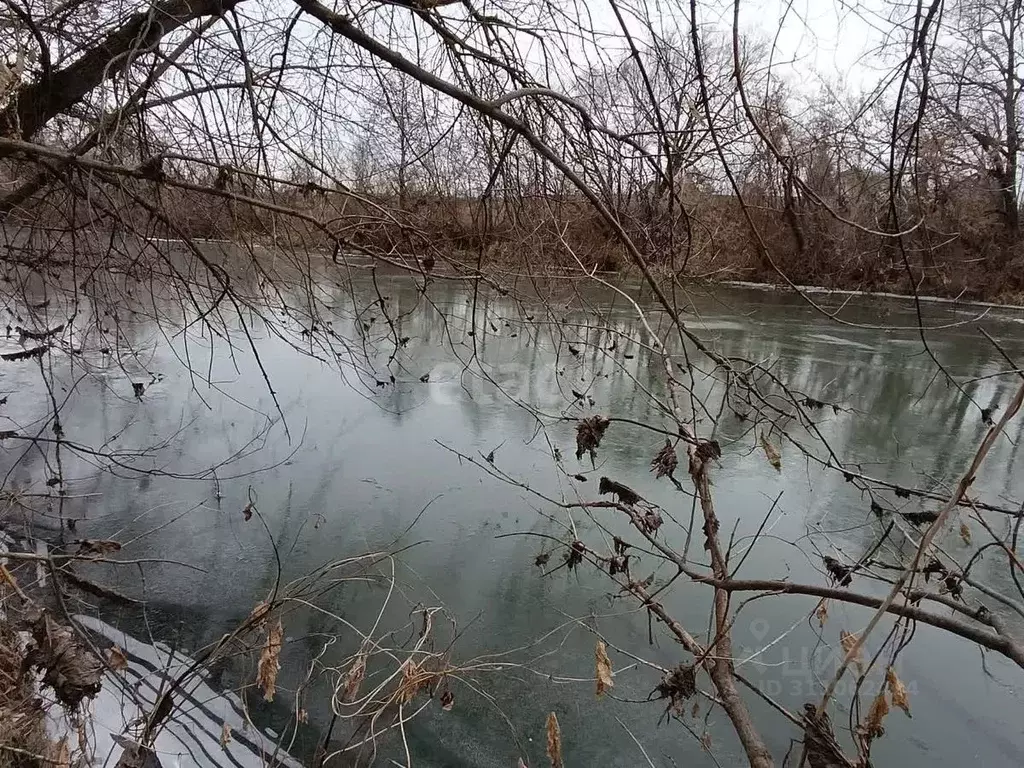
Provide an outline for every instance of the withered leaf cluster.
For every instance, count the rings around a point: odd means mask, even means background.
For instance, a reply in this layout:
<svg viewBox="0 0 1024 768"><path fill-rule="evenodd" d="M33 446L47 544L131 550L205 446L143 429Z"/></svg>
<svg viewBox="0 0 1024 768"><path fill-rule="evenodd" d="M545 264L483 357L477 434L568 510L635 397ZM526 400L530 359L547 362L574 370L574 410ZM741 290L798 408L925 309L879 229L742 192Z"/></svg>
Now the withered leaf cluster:
<svg viewBox="0 0 1024 768"><path fill-rule="evenodd" d="M75 708L86 698L92 698L100 691L104 667L101 661L81 642L72 629L53 620L47 612L43 611L32 622L29 628L31 640L25 660L26 667L43 671L42 683L53 690L58 701L67 708Z"/></svg>
<svg viewBox="0 0 1024 768"><path fill-rule="evenodd" d="M684 710L684 703L696 693L696 671L693 665L680 664L670 672L656 685L655 690L659 698L669 700L668 711L681 715Z"/></svg>
<svg viewBox="0 0 1024 768"><path fill-rule="evenodd" d="M923 511L919 512L912 512L900 513L903 518L913 525L930 524L936 520L938 516L936 512L932 511Z"/></svg>
<svg viewBox="0 0 1024 768"><path fill-rule="evenodd" d="M583 560L583 556L586 551L586 546L581 540L574 540L569 549L565 554L566 567L570 570L575 569Z"/></svg>
<svg viewBox="0 0 1024 768"><path fill-rule="evenodd" d="M576 441L577 445L576 456L579 461L585 454L589 454L593 467L595 464L596 452L610 423L610 419L600 415L594 415L580 421L577 426Z"/></svg>
<svg viewBox="0 0 1024 768"><path fill-rule="evenodd" d="M628 486L602 476L599 482L599 492L602 496L610 494L616 496L619 503L632 506L638 503L641 499L640 495Z"/></svg>
<svg viewBox="0 0 1024 768"><path fill-rule="evenodd" d="M807 755L807 764L812 768L849 768L850 763L845 757L841 747L836 739L831 721L827 713L823 712L819 713L813 703L804 703L804 742Z"/></svg>
<svg viewBox="0 0 1024 768"><path fill-rule="evenodd" d="M697 456L703 462L719 459L722 455L721 447L717 440L711 439L699 441L694 450Z"/></svg>
<svg viewBox="0 0 1024 768"><path fill-rule="evenodd" d="M658 511L652 508L647 510L641 518L640 524L643 531L648 534L652 534L656 533L663 523L663 519Z"/></svg>
<svg viewBox="0 0 1024 768"><path fill-rule="evenodd" d="M829 556L823 556L823 562L825 567L829 574L830 578L834 584L844 587L850 586L855 567L842 565L838 560Z"/></svg>
<svg viewBox="0 0 1024 768"><path fill-rule="evenodd" d="M612 679L612 664L607 652L606 644L601 640L597 640L595 650L595 662L596 694L598 697L602 696L605 692L614 687L614 683Z"/></svg>
<svg viewBox="0 0 1024 768"><path fill-rule="evenodd" d="M651 462L651 469L655 474L656 480L665 477L673 477L675 471L678 465L678 458L675 449L670 440L666 439L665 444L654 457Z"/></svg>

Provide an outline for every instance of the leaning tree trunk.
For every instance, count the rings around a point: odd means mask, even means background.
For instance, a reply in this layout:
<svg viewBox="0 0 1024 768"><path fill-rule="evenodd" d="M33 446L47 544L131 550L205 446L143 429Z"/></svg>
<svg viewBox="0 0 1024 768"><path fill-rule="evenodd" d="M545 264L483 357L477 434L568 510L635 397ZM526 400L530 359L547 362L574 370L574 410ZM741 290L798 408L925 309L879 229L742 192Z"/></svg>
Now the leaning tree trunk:
<svg viewBox="0 0 1024 768"><path fill-rule="evenodd" d="M34 82L25 84L16 90L6 107L0 113L0 136L18 137L28 141L52 119L81 101L104 80L120 74L134 58L129 53L145 51L157 45L164 36L198 18L222 14L236 6L242 0L164 0L150 6L147 10L134 14L68 66ZM0 157L10 154L12 150L0 150Z"/></svg>

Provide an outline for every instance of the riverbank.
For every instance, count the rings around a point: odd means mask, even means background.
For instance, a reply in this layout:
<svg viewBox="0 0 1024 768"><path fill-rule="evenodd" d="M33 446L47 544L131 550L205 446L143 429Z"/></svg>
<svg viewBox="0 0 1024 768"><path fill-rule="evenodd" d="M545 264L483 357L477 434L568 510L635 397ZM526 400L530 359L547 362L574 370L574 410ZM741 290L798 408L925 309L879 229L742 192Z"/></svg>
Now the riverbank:
<svg viewBox="0 0 1024 768"><path fill-rule="evenodd" d="M202 245L324 256L403 266L421 273L420 264L431 264L438 276L485 274L580 275L590 271L628 276L637 270L620 236L624 233L637 246L654 274L694 281L742 285L778 284L781 273L794 283L818 290L887 297L919 292L930 297L1005 305L1024 305L1024 243L1006 238L988 224L960 215L924 223L903 237L899 253L892 238L845 224L820 211L799 213L798 238L780 210L769 206L746 210L755 217L749 223L735 199L694 199L687 226L663 220L649 211L620 211L621 231L614 229L584 200L571 197L560 199L496 200L481 219L481 203L469 200L424 198L400 204L386 196L364 199L327 191L315 199L297 192L269 203L251 202L212 207L197 191L164 190L166 208L173 212L166 226L121 232L119 247L133 247L132 239L154 246L173 246L185 236ZM8 218L1 226L10 261L35 267L68 265L70 253L85 248L111 249L113 240L101 232L83 233L57 219L42 228L28 210L20 219ZM956 237L933 237L955 231ZM149 220L140 209L139 220Z"/></svg>
<svg viewBox="0 0 1024 768"><path fill-rule="evenodd" d="M737 288L773 292L782 292L797 291L811 295L858 297L878 299L890 299L904 301L917 301L928 303L956 306L1016 310L1024 311L1024 293L1013 301L1001 302L976 300L957 297L948 297L929 295L919 295L882 291L867 291L844 289L839 289L808 285L798 285L794 288L787 285L747 281L727 280L718 284Z"/></svg>

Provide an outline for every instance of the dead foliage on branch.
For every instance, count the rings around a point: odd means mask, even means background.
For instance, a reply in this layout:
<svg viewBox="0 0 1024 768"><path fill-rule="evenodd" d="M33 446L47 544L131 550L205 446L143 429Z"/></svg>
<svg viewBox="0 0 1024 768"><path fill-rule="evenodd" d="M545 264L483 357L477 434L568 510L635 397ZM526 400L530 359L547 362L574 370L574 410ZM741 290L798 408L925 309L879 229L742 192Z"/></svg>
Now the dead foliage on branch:
<svg viewBox="0 0 1024 768"><path fill-rule="evenodd" d="M365 678L366 666L366 655L360 652L354 660L345 675L342 690L342 702L346 704L350 704L357 700L360 688Z"/></svg>
<svg viewBox="0 0 1024 768"><path fill-rule="evenodd" d="M25 650L18 634L11 623L4 621L0 623L0 743L36 755L45 755L53 747L47 734L45 705L37 694L32 673L26 663ZM0 765L9 765L15 768L32 765L27 761L21 762L7 754L0 754Z"/></svg>
<svg viewBox="0 0 1024 768"><path fill-rule="evenodd" d="M894 669L891 666L886 669L886 684L891 697L892 705L901 708L907 716L911 717L908 694L905 686L902 681L898 678Z"/></svg>
<svg viewBox="0 0 1024 768"><path fill-rule="evenodd" d="M577 568L583 562L583 558L587 551L585 543L578 539L573 541L563 556L567 569L571 571Z"/></svg>
<svg viewBox="0 0 1024 768"><path fill-rule="evenodd" d="M636 491L621 483L602 476L599 482L599 494L604 495L614 495L619 503L629 506L635 505L641 501L641 497Z"/></svg>
<svg viewBox="0 0 1024 768"><path fill-rule="evenodd" d="M821 559L833 583L843 587L851 586L853 573L857 570L855 566L846 566L830 556L825 556Z"/></svg>
<svg viewBox="0 0 1024 768"><path fill-rule="evenodd" d="M658 510L654 508L650 508L643 512L640 518L640 527L643 532L650 535L654 535L664 523L664 519Z"/></svg>
<svg viewBox="0 0 1024 768"><path fill-rule="evenodd" d="M824 712L819 713L814 705L807 702L804 706L803 720L804 724L803 735L807 761L810 768L859 768L844 755L841 745L836 738L830 717Z"/></svg>
<svg viewBox="0 0 1024 768"><path fill-rule="evenodd" d="M604 641L598 640L595 647L595 660L596 694L599 698L607 691L614 687L612 665Z"/></svg>
<svg viewBox="0 0 1024 768"><path fill-rule="evenodd" d="M67 310L106 292L119 310L152 304L127 299L161 269L187 318L157 321L168 338L195 325L211 340L256 316L300 353L352 373L375 395L401 389L404 372L378 369L372 353L347 357L383 326L391 362L415 346L378 292L374 318L358 313L351 339L337 338L321 287L346 283L351 258L405 272L425 299L440 279L473 286L472 349L495 321L477 317L479 293L525 298L515 284L550 271L634 295L599 276L617 270L638 275L654 309L633 303L644 330L633 339L600 319L612 342L568 344L575 407L596 402L582 378L612 374L588 369L601 352L653 407L629 421L670 438L649 463L655 478L676 478L678 441L686 442L695 503L683 512L649 503L628 485L602 476L598 492L616 501L544 498L564 512L556 538L568 572L592 560L643 613L695 661L670 671L655 689L673 712L696 693L696 672L707 673L710 701L725 712L752 767L768 768L774 761L747 706L733 646L733 623L747 596L816 600L819 629L836 604L877 612L860 634L841 633L844 663L869 670L861 648L883 614L896 620L884 689L852 731L865 757L894 706L910 714L906 691L891 666L918 624L929 624L1024 665L1024 650L971 585L974 556L954 558L933 539L957 528L954 510L972 505L979 465L1018 406L981 407L954 377L942 372L988 432L954 495L905 487L852 472L818 428L829 417L860 417L823 400L833 383L815 382L813 398L781 381L786 366L720 348L698 335L678 302L690 278L710 276L808 284L974 296L1021 292L1019 74L993 65L1021 49L1020 2L948 3L941 14L918 4L894 4L879 59L900 63L871 91L797 97L772 70L775 59L743 36L745 4L717 31L703 2L667 8L668 30L659 30L642 2L613 46L580 15L541 3L529 19L516 4L497 2L482 15L432 0L351 7L299 0L293 11L314 34L294 35L277 8L246 4L244 30L234 26L234 3L167 0L155 6L160 24L132 8L29 4L8 25L18 50L0 74L3 229L20 233L9 249L6 298L27 316L12 318L7 339L25 348L0 354L19 373L38 366L44 390L56 393L51 361L123 354L118 320L95 349L80 349L60 337L80 335ZM792 462L840 473L880 517L921 526L918 552L901 540L863 559L837 546L816 583L738 577L759 559L745 557L773 532L772 510L746 531L746 509L728 538L721 532L711 473L734 439L718 426L730 410L745 442L781 473L783 444ZM406 648L378 647L378 638L358 638L359 650L330 672L338 718L368 725L367 744L403 721L387 713L422 704L428 691L446 710L454 703L447 653L431 650L430 613L419 611ZM268 702L281 694L282 605L314 592L305 584L256 609L241 635L258 658L256 682ZM60 698L81 703L92 678L57 662L74 654L64 626L33 631L35 662ZM846 766L825 712L834 688L798 722L810 768ZM708 618L689 628L668 612L654 573L666 584L707 589ZM27 439L52 467L69 448L57 402L35 439L23 428L0 432L7 444ZM612 419L595 414L576 423L576 461L595 458ZM1015 578L1020 570L1015 534L984 543L987 565L998 552ZM116 541L82 540L73 555L94 567L119 549ZM546 51L587 50L580 60L538 69L532 49L537 39ZM628 519L633 543L615 538L597 513L614 506ZM915 495L943 503L941 511L899 512L881 504ZM594 650L599 696L614 684L604 644ZM551 766L562 766L561 734L553 712L546 723ZM62 508L67 490L62 472L49 472L47 500ZM151 384L130 380L133 408L150 407ZM977 548L982 532L960 521L958 548ZM233 246L214 260L199 237L227 238ZM648 391L635 375L642 365L665 376ZM799 299L821 316L840 317L802 290ZM653 574L640 583L629 572L640 557ZM834 106L850 102L875 107L837 116ZM720 411L702 389L704 380L723 393ZM19 296L17 287L27 274L42 290ZM213 119L209 92L234 120ZM251 502L239 517L255 525L263 518ZM284 423L274 386L264 375L266 390ZM64 576L108 600L116 594ZM181 243L180 254L154 245L161 240ZM493 449L482 463L500 477ZM168 717L169 694L151 719ZM300 305L307 316L276 322ZM79 242L85 230L99 233L98 242ZM89 459L123 460L105 449ZM336 158L338 138L353 146Z"/></svg>
<svg viewBox="0 0 1024 768"><path fill-rule="evenodd" d="M675 448L670 440L666 439L665 445L659 451L651 461L651 471L655 473L655 478L659 479L666 476L672 479L678 464L678 459Z"/></svg>
<svg viewBox="0 0 1024 768"><path fill-rule="evenodd" d="M696 694L696 667L692 664L688 665L680 664L669 672L657 685L655 689L659 699L668 699L667 711L681 716L685 711L687 701Z"/></svg>
<svg viewBox="0 0 1024 768"><path fill-rule="evenodd" d="M94 697L102 686L103 665L72 629L53 620L49 613L44 611L31 622L29 629L32 639L26 655L26 664L31 668L42 671L42 683L52 689L58 701L66 708L75 709L84 699Z"/></svg>
<svg viewBox="0 0 1024 768"><path fill-rule="evenodd" d="M80 556L94 556L98 557L117 552L121 550L121 546L120 542L108 540L80 540L77 554Z"/></svg>
<svg viewBox="0 0 1024 768"><path fill-rule="evenodd" d="M866 719L857 727L857 735L861 743L862 750L866 753L870 752L871 742L885 735L883 723L890 710L884 690L881 690L872 700Z"/></svg>
<svg viewBox="0 0 1024 768"><path fill-rule="evenodd" d="M116 645L113 645L108 649L106 654L107 664L111 670L118 673L123 672L128 669L128 659L123 649Z"/></svg>
<svg viewBox="0 0 1024 768"><path fill-rule="evenodd" d="M257 685L262 689L265 701L273 701L275 695L277 678L280 667L280 656L283 640L283 625L279 620L268 628L265 642L258 662Z"/></svg>
<svg viewBox="0 0 1024 768"><path fill-rule="evenodd" d="M437 677L436 673L427 670L413 660L408 660L403 664L401 679L396 694L399 705L406 705L411 703L418 693L427 688Z"/></svg>
<svg viewBox="0 0 1024 768"><path fill-rule="evenodd" d="M592 466L596 466L596 452L611 421L607 418L599 415L594 415L580 421L577 426L576 439L576 458L580 461L585 453L590 455Z"/></svg>
<svg viewBox="0 0 1024 768"><path fill-rule="evenodd" d="M937 513L933 511L922 511L918 512L901 512L900 515L908 522L914 525L928 525L934 522L937 518Z"/></svg>
<svg viewBox="0 0 1024 768"><path fill-rule="evenodd" d="M550 712L547 718L546 725L546 751L550 762L551 768L563 768L562 750L561 731L557 717L554 712Z"/></svg>
<svg viewBox="0 0 1024 768"><path fill-rule="evenodd" d="M699 439L694 449L696 456L704 463L714 460L720 459L722 455L721 447L718 441L713 439Z"/></svg>

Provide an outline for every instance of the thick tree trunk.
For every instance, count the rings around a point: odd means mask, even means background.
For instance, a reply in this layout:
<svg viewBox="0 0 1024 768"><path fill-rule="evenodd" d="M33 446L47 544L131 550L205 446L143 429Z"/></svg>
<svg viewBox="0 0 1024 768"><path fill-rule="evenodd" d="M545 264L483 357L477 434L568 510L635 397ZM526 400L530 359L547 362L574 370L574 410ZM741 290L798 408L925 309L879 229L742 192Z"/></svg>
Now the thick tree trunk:
<svg viewBox="0 0 1024 768"><path fill-rule="evenodd" d="M1019 202L1017 189L1019 164L1019 124L1018 105L1019 97L1017 79L1017 54L1018 32L1024 7L1022 0L1014 0L1009 14L1007 35L1008 39L1005 78L1004 117L1006 128L1006 177L1003 190L1003 202L1008 234L1014 243L1019 235Z"/></svg>
<svg viewBox="0 0 1024 768"><path fill-rule="evenodd" d="M0 135L29 140L52 119L78 103L106 78L112 77L122 72L132 59L131 52L141 52L154 46L167 34L198 18L221 14L235 7L242 0L164 0L149 7L147 11L134 14L71 64L43 80L21 86L0 114ZM0 158L10 153L0 150Z"/></svg>

